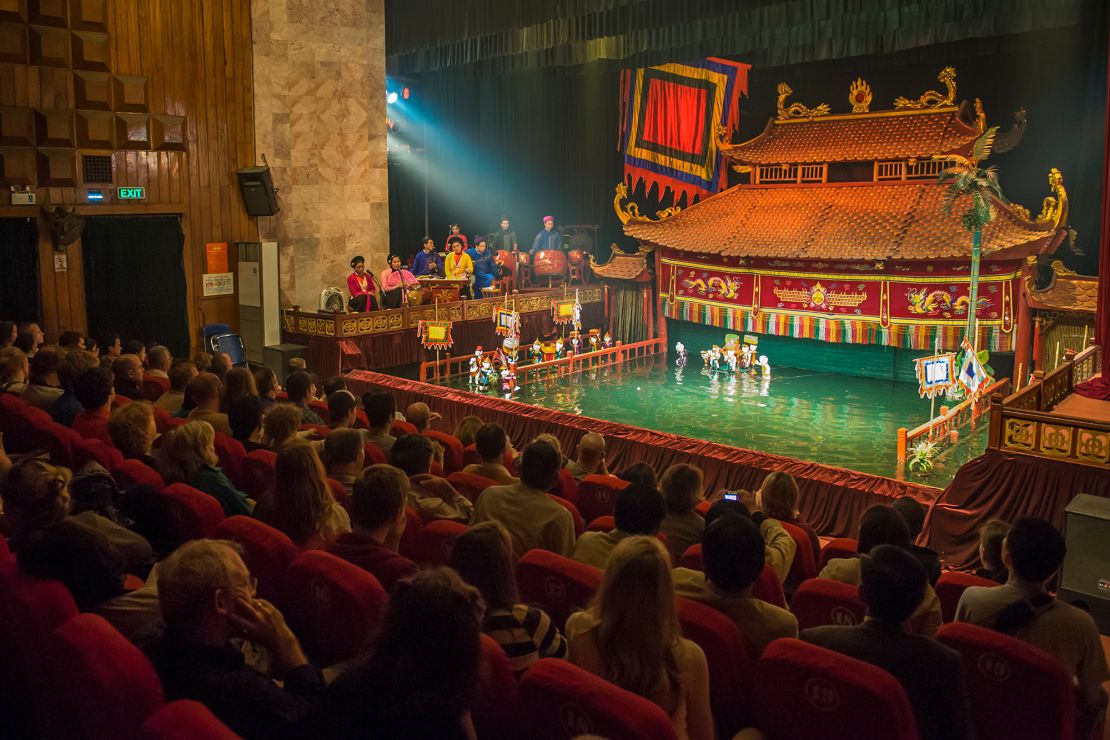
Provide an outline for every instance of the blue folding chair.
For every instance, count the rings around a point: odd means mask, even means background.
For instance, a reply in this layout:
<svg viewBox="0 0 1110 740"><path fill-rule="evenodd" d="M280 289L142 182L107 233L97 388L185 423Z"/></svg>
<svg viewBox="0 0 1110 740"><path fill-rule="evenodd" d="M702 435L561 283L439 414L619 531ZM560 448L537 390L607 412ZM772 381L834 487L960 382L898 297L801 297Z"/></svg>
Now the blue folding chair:
<svg viewBox="0 0 1110 740"><path fill-rule="evenodd" d="M203 342L204 346L208 352L217 352L215 338L221 335L231 334L232 330L230 326L226 324L219 323L217 324L208 324L203 327Z"/></svg>

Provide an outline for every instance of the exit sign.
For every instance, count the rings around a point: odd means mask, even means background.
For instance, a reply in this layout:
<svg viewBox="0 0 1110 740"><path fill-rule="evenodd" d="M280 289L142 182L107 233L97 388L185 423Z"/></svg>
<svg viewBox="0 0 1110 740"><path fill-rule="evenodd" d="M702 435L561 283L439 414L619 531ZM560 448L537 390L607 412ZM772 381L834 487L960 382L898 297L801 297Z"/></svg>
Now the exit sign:
<svg viewBox="0 0 1110 740"><path fill-rule="evenodd" d="M136 200L145 198L145 188L141 187L121 187L117 189L117 196L119 200Z"/></svg>

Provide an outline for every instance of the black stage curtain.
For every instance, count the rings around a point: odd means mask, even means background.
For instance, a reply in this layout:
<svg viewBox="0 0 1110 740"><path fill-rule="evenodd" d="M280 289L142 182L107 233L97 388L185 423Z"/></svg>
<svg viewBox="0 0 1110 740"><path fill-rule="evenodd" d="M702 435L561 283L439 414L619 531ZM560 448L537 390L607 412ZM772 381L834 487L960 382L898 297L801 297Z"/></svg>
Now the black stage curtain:
<svg viewBox="0 0 1110 740"><path fill-rule="evenodd" d="M645 309L644 284L610 283L610 311L613 340L628 343L648 340L648 316ZM648 310L654 311L654 291L649 291L647 302Z"/></svg>
<svg viewBox="0 0 1110 740"><path fill-rule="evenodd" d="M87 218L82 243L83 247L89 331L96 337L108 332L117 332L127 340L156 341L166 346L177 356L186 356L189 348L185 277L183 267L183 237L179 216L120 216Z"/></svg>
<svg viewBox="0 0 1110 740"><path fill-rule="evenodd" d="M39 282L37 228L34 218L1 218L0 223L0 281L0 319L17 321L42 320L39 311Z"/></svg>

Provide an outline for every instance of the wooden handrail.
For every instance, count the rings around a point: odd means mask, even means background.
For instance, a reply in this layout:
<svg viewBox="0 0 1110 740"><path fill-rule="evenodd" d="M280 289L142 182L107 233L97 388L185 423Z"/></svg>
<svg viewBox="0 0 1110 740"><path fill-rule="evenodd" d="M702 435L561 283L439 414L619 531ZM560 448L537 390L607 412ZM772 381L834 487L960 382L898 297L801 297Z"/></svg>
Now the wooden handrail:
<svg viewBox="0 0 1110 740"><path fill-rule="evenodd" d="M1007 391L1011 382L1008 377L994 382L976 397L970 397L940 415L909 431L904 428L898 430L897 458L899 462L906 461L910 443L922 437L932 440L939 433L942 437L950 432L961 429L969 423L974 423L989 404L993 393ZM961 417L966 417L962 424Z"/></svg>

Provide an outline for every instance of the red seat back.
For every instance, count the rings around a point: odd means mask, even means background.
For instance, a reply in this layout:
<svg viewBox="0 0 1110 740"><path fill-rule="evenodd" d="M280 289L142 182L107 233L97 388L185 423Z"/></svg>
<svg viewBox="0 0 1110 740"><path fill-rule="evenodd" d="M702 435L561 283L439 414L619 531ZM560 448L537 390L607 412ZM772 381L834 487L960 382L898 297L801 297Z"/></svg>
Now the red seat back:
<svg viewBox="0 0 1110 740"><path fill-rule="evenodd" d="M246 450L242 443L228 435L216 432L214 444L216 453L219 461L219 465L228 477L237 487L241 487L242 481L242 474L241 461L247 454Z"/></svg>
<svg viewBox="0 0 1110 740"><path fill-rule="evenodd" d="M191 700L177 700L163 706L146 719L139 729L139 737L143 740L239 740L239 736L233 732L217 718L202 703Z"/></svg>
<svg viewBox="0 0 1110 740"><path fill-rule="evenodd" d="M342 559L323 551L311 550L303 553L293 561L286 574L282 602L285 615L291 627L300 638L311 659L316 665L325 666L354 658L364 653L385 612L388 596L376 578L368 572Z"/></svg>
<svg viewBox="0 0 1110 740"><path fill-rule="evenodd" d="M384 451L378 445L368 442L364 444L365 462L367 466L374 464L388 464L388 459Z"/></svg>
<svg viewBox="0 0 1110 740"><path fill-rule="evenodd" d="M169 391L170 388L169 379L160 377L147 375L143 379L143 392L146 399L152 402L156 401L163 395Z"/></svg>
<svg viewBox="0 0 1110 740"><path fill-rule="evenodd" d="M427 567L438 567L448 563L456 539L467 530L467 526L458 522L447 520L435 520L426 524L422 527L420 554L417 558L417 562Z"/></svg>
<svg viewBox="0 0 1110 740"><path fill-rule="evenodd" d="M557 482L550 492L555 494L570 502L577 504L578 489L578 484L573 475L564 467L559 470ZM506 467L511 470L511 463L506 463Z"/></svg>
<svg viewBox="0 0 1110 740"><path fill-rule="evenodd" d="M35 446L43 446L48 450L50 457L54 464L73 469L74 460L73 451L75 445L82 440L79 434L69 428L55 422L51 422L38 431L43 444L39 444Z"/></svg>
<svg viewBox="0 0 1110 740"><path fill-rule="evenodd" d="M341 482L329 477L327 480L332 496L348 513L351 511L352 501L351 497L346 488Z"/></svg>
<svg viewBox="0 0 1110 740"><path fill-rule="evenodd" d="M174 483L162 489L161 495L165 497L171 511L177 532L177 541L183 542L193 539L209 538L213 537L218 526L225 518L222 506L216 498L183 483Z"/></svg>
<svg viewBox="0 0 1110 740"><path fill-rule="evenodd" d="M242 484L241 490L256 501L262 497L272 485L273 481L277 455L269 450L253 450L245 455L240 462Z"/></svg>
<svg viewBox="0 0 1110 740"><path fill-rule="evenodd" d="M461 471L463 467L464 453L463 445L452 435L437 430L427 429L423 434L430 439L442 445L444 449L444 460L443 465L445 472L449 474L457 471Z"/></svg>
<svg viewBox="0 0 1110 740"><path fill-rule="evenodd" d="M395 437L399 437L409 434L417 434L418 432L417 428L412 424L406 421L398 420L393 420L390 430L390 434Z"/></svg>
<svg viewBox="0 0 1110 740"><path fill-rule="evenodd" d="M702 545L699 543L688 547L679 560L676 566L704 572L704 561L702 551Z"/></svg>
<svg viewBox="0 0 1110 740"><path fill-rule="evenodd" d="M954 571L944 571L940 576L934 588L941 605L943 621L947 623L954 620L957 607L964 590L970 587L994 587L1000 585L994 581L971 574Z"/></svg>
<svg viewBox="0 0 1110 740"><path fill-rule="evenodd" d="M608 532L616 528L615 517L610 515L604 516L600 516L590 521L586 528L586 531L603 532Z"/></svg>
<svg viewBox="0 0 1110 740"><path fill-rule="evenodd" d="M75 442L72 448L74 471L79 470L90 461L95 461L106 470L110 471L124 461L122 453L114 447L101 440L91 439L82 439L78 442Z"/></svg>
<svg viewBox="0 0 1110 740"><path fill-rule="evenodd" d="M286 574L289 566L298 555L298 550L286 534L255 519L240 514L225 519L217 526L214 533L216 537L236 541L243 548L243 559L249 571L258 581L258 593L264 599L280 603Z"/></svg>
<svg viewBox="0 0 1110 740"><path fill-rule="evenodd" d="M497 485L496 481L480 476L459 471L454 472L447 476L447 479L456 489L473 503L477 501L478 496L487 488Z"/></svg>
<svg viewBox="0 0 1110 740"><path fill-rule="evenodd" d="M42 409L25 404L15 412L9 437L5 442L10 451L21 452L27 452L37 449L48 449L48 441L38 432L54 422L50 415Z"/></svg>
<svg viewBox="0 0 1110 740"><path fill-rule="evenodd" d="M81 614L73 617L56 629L51 651L55 685L53 694L70 723L73 737L110 740L137 737L140 725L166 702L158 676L146 656L100 616L93 614Z"/></svg>
<svg viewBox="0 0 1110 740"><path fill-rule="evenodd" d="M705 653L709 671L710 702L720 735L730 737L751 723L751 703L752 680L755 662L745 646L736 623L724 614L708 606L678 596L676 600L683 635L697 644Z"/></svg>
<svg viewBox="0 0 1110 740"><path fill-rule="evenodd" d="M1015 738L1056 738L1068 740L1073 737L1075 717L1075 694L1070 677L1053 657L1040 649L1009 636L967 622L941 625L937 635L939 641L959 652L963 658L973 721L979 740L1011 740Z"/></svg>
<svg viewBox="0 0 1110 740"><path fill-rule="evenodd" d="M152 413L155 420L157 431L161 434L166 434L174 426L173 422L174 418L165 410L156 406L152 406Z"/></svg>
<svg viewBox="0 0 1110 740"><path fill-rule="evenodd" d="M630 484L626 481L610 476L590 474L584 477L577 485L577 505L582 515L588 522L598 517L615 514L616 493Z"/></svg>
<svg viewBox="0 0 1110 740"><path fill-rule="evenodd" d="M887 672L871 664L792 638L783 638L770 643L758 662L753 694L753 706L757 727L770 738L851 738L855 740L917 740L918 734L908 699L900 684Z"/></svg>
<svg viewBox="0 0 1110 740"><path fill-rule="evenodd" d="M326 402L321 400L313 400L309 402L309 408L316 412L316 413L323 421L325 425L331 424L330 411Z"/></svg>
<svg viewBox="0 0 1110 740"><path fill-rule="evenodd" d="M355 428L362 429L369 429L369 420L364 410L360 408L356 410L356 415Z"/></svg>
<svg viewBox="0 0 1110 740"><path fill-rule="evenodd" d="M831 559L840 558L849 558L855 556L858 552L858 541L851 538L835 538L824 545L819 556L817 565L818 571L824 568Z"/></svg>
<svg viewBox="0 0 1110 740"><path fill-rule="evenodd" d="M480 464L482 461L480 456L477 451L475 442L464 447L463 462L464 467L473 464Z"/></svg>
<svg viewBox="0 0 1110 740"><path fill-rule="evenodd" d="M517 703L517 728L521 736L536 740L568 740L585 734L611 738L626 738L640 740L674 740L676 736L670 719L662 709L645 698L624 690L566 661L546 658L540 660L525 672L518 686Z"/></svg>
<svg viewBox="0 0 1110 740"><path fill-rule="evenodd" d="M570 512L573 520L574 533L576 538L582 535L585 530L585 522L577 507L570 501L554 494L548 493L547 496L558 503Z"/></svg>
<svg viewBox="0 0 1110 740"><path fill-rule="evenodd" d="M805 530L795 524L788 522L779 522L795 542L797 546L790 570L786 579L786 585L795 586L808 579L817 577L818 573L816 565L816 555L813 551L813 544Z"/></svg>
<svg viewBox="0 0 1110 740"><path fill-rule="evenodd" d="M524 602L540 606L561 630L567 619L572 613L585 608L602 582L602 571L546 550L530 550L523 555L517 563L515 571L521 598Z"/></svg>
<svg viewBox="0 0 1110 740"><path fill-rule="evenodd" d="M800 629L825 625L853 625L862 623L867 609L858 596L858 587L823 578L814 578L800 584L791 601L791 610L798 619Z"/></svg>
<svg viewBox="0 0 1110 740"><path fill-rule="evenodd" d="M481 634L482 658L478 692L471 710L477 736L483 740L511 740L517 737L514 727L517 689L516 678L508 659L500 645L486 634Z"/></svg>
<svg viewBox="0 0 1110 740"><path fill-rule="evenodd" d="M424 526L419 514L414 508L406 505L406 524L398 545L398 553L415 562L422 555L423 543L422 531Z"/></svg>
<svg viewBox="0 0 1110 740"><path fill-rule="evenodd" d="M111 469L111 475L121 488L140 485L150 486L160 489L166 485L161 475L156 471L141 461L133 459L125 459Z"/></svg>
<svg viewBox="0 0 1110 740"><path fill-rule="evenodd" d="M788 608L782 587L773 568L765 564L752 590L753 596L766 602L782 608ZM678 566L704 572L704 564L702 552L702 545L698 543L689 547L680 559Z"/></svg>

